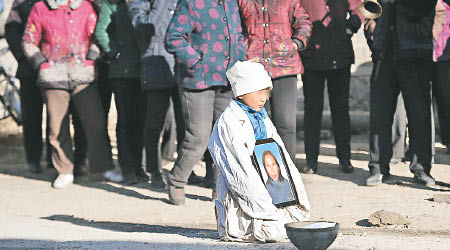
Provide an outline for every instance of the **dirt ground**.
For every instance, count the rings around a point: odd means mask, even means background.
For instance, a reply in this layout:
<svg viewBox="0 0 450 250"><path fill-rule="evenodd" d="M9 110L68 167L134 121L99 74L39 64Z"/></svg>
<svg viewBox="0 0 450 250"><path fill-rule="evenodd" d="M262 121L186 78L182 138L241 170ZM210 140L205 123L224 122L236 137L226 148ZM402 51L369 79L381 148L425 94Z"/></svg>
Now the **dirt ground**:
<svg viewBox="0 0 450 250"><path fill-rule="evenodd" d="M169 205L166 192L152 190L147 183L134 186L125 186L106 182L90 183L81 177L75 184L63 190L54 190L50 185L56 174L54 170L45 168L42 174L28 174L21 141L20 129L9 120L2 120L0 124L0 249L205 249L296 249L290 242L263 244L228 243L218 242L210 190L196 186L186 186L187 200L184 206ZM352 136L352 156L355 172L349 175L341 173L338 168L333 139L327 139L322 142L319 170L316 175L302 175L312 206L312 219L340 222L341 231L330 249L450 249L450 204L433 202L433 194L450 194L450 155L445 154L445 150L439 143L432 172L439 184L434 188L427 188L414 184L407 164L403 163L392 166L392 173L400 180L397 185L383 185L376 187L364 187L365 179L368 175L368 134L360 134ZM400 214L412 221L408 227L397 226L373 227L367 221L371 213L382 209ZM303 141L298 141L297 162L305 164ZM204 167L200 164L194 169L197 174L204 175ZM171 169L173 163L167 162L164 167L166 171Z"/></svg>

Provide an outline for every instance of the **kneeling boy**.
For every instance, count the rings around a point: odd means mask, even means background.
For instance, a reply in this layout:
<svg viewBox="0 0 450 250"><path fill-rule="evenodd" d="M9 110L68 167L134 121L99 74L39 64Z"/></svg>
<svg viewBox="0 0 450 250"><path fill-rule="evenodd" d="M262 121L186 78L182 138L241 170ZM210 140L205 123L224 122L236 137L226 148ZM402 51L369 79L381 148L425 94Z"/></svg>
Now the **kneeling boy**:
<svg viewBox="0 0 450 250"><path fill-rule="evenodd" d="M279 135L264 109L264 105L268 98L272 87L271 79L261 64L248 61L242 62L238 61L226 74L231 85L234 97L216 122L209 143L209 150L220 171L217 181L217 200L215 200L219 236L227 240L261 241L265 242L282 240L286 238L285 223L308 220L310 206L300 174L289 156ZM294 188L297 194L299 204L278 208L274 205L271 197L252 162L252 157L256 141L271 138L280 146L285 156L286 163L291 175Z"/></svg>

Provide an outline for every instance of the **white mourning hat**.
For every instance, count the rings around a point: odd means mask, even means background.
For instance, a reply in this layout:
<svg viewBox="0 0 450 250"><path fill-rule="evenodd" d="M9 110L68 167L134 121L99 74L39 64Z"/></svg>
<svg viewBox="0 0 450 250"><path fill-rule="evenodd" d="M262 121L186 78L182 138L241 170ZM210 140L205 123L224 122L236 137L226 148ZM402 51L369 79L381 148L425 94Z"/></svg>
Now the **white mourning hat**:
<svg viewBox="0 0 450 250"><path fill-rule="evenodd" d="M268 74L263 65L259 63L251 61L237 61L234 66L227 70L226 74L232 88L232 91L235 97L241 96L245 94L268 88L272 89L272 83L271 78Z"/></svg>

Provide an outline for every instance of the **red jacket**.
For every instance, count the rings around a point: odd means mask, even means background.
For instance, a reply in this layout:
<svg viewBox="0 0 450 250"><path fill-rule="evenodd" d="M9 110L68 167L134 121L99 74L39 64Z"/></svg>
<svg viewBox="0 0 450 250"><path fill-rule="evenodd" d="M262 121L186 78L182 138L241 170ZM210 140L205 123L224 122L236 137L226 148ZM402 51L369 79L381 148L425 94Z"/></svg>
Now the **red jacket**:
<svg viewBox="0 0 450 250"><path fill-rule="evenodd" d="M91 54L93 60L98 51L91 42L91 38L96 26L97 17L90 2L83 0L69 0L69 5L61 6L57 5L55 0L45 0L35 4L30 14L25 30L23 38L23 46L25 55L34 67L39 70L38 79L38 86L44 88L73 89L79 84L94 82L94 61L88 60L88 53L91 49Z"/></svg>
<svg viewBox="0 0 450 250"><path fill-rule="evenodd" d="M262 63L273 79L274 78L303 73L303 66L298 52L295 48L296 43L300 51L306 47L312 28L309 18L299 0L268 0L264 1L258 0L238 0L243 27L243 31L247 46L247 59Z"/></svg>

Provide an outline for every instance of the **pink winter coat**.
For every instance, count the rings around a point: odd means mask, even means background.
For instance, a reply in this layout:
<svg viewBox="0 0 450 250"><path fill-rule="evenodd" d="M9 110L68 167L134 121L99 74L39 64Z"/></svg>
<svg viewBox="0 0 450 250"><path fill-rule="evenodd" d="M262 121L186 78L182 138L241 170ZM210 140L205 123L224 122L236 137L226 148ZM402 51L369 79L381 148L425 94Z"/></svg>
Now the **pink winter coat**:
<svg viewBox="0 0 450 250"><path fill-rule="evenodd" d="M243 23L243 31L247 46L247 59L261 63L273 78L303 73L303 66L298 52L295 46L295 43L301 50L306 46L311 33L312 25L304 8L299 0L268 0L264 1L256 0L238 0L242 23Z"/></svg>
<svg viewBox="0 0 450 250"><path fill-rule="evenodd" d="M25 30L23 38L23 47L25 55L34 67L39 71L38 80L38 86L46 89L52 88L73 90L79 84L90 83L94 81L94 61L90 60L95 58L98 54L98 50L95 45L91 44L91 38L96 26L97 17L90 2L83 0L69 0L69 4L64 6L57 5L55 0L45 0L35 4L30 14Z"/></svg>

